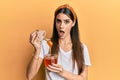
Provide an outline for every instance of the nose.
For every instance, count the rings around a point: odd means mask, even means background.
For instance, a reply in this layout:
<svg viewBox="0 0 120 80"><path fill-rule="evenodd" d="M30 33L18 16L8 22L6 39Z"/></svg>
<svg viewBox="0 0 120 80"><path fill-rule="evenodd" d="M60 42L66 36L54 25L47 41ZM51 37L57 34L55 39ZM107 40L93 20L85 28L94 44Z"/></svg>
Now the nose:
<svg viewBox="0 0 120 80"><path fill-rule="evenodd" d="M60 29L64 28L64 24L65 23L61 22L60 27Z"/></svg>

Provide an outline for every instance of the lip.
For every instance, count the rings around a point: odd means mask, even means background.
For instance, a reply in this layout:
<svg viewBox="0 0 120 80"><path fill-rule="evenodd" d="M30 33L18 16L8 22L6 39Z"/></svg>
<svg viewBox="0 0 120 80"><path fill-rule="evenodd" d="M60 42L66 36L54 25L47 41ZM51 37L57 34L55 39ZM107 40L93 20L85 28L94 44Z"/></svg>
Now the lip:
<svg viewBox="0 0 120 80"><path fill-rule="evenodd" d="M64 36L65 32L64 30L59 30L59 37L60 37Z"/></svg>
<svg viewBox="0 0 120 80"><path fill-rule="evenodd" d="M59 32L61 32L65 33L65 31L63 30L59 30Z"/></svg>

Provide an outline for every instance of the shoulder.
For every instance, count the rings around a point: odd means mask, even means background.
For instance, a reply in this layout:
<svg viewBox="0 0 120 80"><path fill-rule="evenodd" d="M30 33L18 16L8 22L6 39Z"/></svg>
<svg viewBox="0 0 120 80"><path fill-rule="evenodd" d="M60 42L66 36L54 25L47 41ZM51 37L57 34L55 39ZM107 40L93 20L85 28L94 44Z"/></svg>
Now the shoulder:
<svg viewBox="0 0 120 80"><path fill-rule="evenodd" d="M82 43L82 45L84 57L88 57L89 55L89 53L87 45L84 43Z"/></svg>
<svg viewBox="0 0 120 80"><path fill-rule="evenodd" d="M83 52L85 63L85 65L90 66L91 65L89 53L87 46L84 42L83 44L82 42Z"/></svg>
<svg viewBox="0 0 120 80"><path fill-rule="evenodd" d="M82 47L84 51L88 50L87 45L84 43L82 43Z"/></svg>

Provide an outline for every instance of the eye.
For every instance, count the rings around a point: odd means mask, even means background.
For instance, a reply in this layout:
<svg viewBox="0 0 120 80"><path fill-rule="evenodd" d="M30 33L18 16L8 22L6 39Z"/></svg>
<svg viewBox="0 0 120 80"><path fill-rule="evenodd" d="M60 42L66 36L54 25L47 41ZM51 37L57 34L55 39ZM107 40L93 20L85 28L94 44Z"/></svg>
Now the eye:
<svg viewBox="0 0 120 80"><path fill-rule="evenodd" d="M60 23L62 21L60 19L56 19L56 23Z"/></svg>
<svg viewBox="0 0 120 80"><path fill-rule="evenodd" d="M63 21L66 23L64 24L69 24L71 22L68 20Z"/></svg>

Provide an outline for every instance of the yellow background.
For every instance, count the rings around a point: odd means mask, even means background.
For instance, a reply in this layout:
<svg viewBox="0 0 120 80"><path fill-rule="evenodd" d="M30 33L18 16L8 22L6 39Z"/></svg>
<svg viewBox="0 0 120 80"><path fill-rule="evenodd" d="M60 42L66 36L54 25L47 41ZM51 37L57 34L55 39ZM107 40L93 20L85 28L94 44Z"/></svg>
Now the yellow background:
<svg viewBox="0 0 120 80"><path fill-rule="evenodd" d="M79 23L80 29L81 40L88 46L89 51L92 65L89 69L89 73L88 80L120 80L120 0L0 0L0 80L27 80L26 77L26 69L34 51L33 47L32 46L29 42L29 34L33 31L37 29L42 29L46 30L48 39L51 35L52 31L53 19L54 15L53 15L56 8L60 5L66 3L70 4L75 10L78 16ZM39 78L41 77L39 76L44 76L39 72L39 73L35 78L34 80L44 80Z"/></svg>

